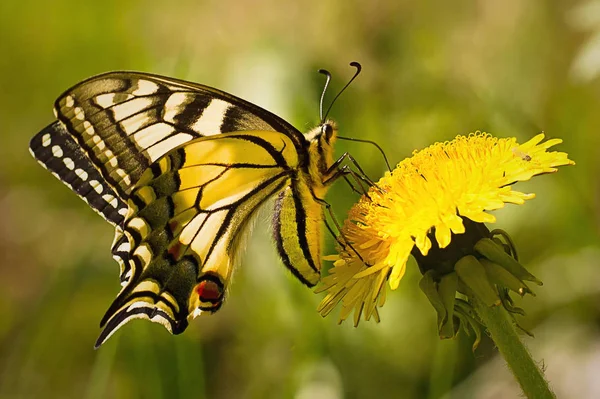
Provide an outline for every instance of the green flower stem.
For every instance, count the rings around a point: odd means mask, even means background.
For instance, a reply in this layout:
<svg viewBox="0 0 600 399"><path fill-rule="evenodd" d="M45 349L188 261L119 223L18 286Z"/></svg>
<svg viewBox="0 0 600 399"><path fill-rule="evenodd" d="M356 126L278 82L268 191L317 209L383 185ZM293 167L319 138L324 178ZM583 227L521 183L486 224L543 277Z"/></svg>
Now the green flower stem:
<svg viewBox="0 0 600 399"><path fill-rule="evenodd" d="M497 306L489 307L471 296L470 300L479 316L490 334L492 339L496 345L521 387L527 398L546 399L557 398L551 390L541 370L532 358L528 350L521 341L518 335L513 322L505 309L501 306Z"/></svg>

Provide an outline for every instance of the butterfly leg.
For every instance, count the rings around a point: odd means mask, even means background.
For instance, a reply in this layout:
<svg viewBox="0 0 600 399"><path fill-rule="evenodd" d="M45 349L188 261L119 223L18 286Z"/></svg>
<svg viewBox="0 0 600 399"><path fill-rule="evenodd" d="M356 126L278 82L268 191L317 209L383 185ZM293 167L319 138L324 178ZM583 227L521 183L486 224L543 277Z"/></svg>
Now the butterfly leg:
<svg viewBox="0 0 600 399"><path fill-rule="evenodd" d="M362 262L369 266L364 260L360 254L345 237L342 233L342 229L334 213L333 212L331 204L324 200L316 197L314 197L316 201L326 208L328 213L336 228L339 233L337 236L325 218L324 218L326 226L337 242L345 249L348 247L355 253Z"/></svg>
<svg viewBox="0 0 600 399"><path fill-rule="evenodd" d="M336 171L341 170L340 166L346 159L350 161L358 171L357 175L361 177L359 178L370 186L374 186L375 184L368 176L360 166L354 157L350 153L346 152L336 160L329 168L326 173L326 177L330 175L335 174Z"/></svg>
<svg viewBox="0 0 600 399"><path fill-rule="evenodd" d="M342 176L346 182L351 188L355 192L360 195L364 195L369 197L368 193L369 183L364 179L355 171L351 169L348 165L344 165L344 166L334 171L323 183L325 186L332 184L336 180ZM348 175L352 176L354 183L348 178ZM356 188L355 183L360 189L360 190ZM365 183L367 187L364 186Z"/></svg>
<svg viewBox="0 0 600 399"><path fill-rule="evenodd" d="M357 192L361 195L367 195L368 188L373 187L377 188L381 192L386 191L382 189L374 182L368 176L360 166L358 162L352 157L352 155L346 152L329 167L325 174L324 185L328 185L332 183L340 177L344 176L345 180L356 193L357 191L355 187L348 180L347 175L351 175L355 181L361 188L364 192ZM356 171L346 165L339 167L347 158L357 170ZM366 183L367 189L362 186Z"/></svg>
<svg viewBox="0 0 600 399"><path fill-rule="evenodd" d="M354 192L360 195L367 195L367 193L361 185L361 187L362 191L360 191L356 188L352 182L347 176L343 176L343 177L346 182Z"/></svg>
<svg viewBox="0 0 600 399"><path fill-rule="evenodd" d="M336 241L339 245L345 248L346 244L346 243L341 240L329 223L326 218L324 218L324 222L326 226L326 227L331 235Z"/></svg>

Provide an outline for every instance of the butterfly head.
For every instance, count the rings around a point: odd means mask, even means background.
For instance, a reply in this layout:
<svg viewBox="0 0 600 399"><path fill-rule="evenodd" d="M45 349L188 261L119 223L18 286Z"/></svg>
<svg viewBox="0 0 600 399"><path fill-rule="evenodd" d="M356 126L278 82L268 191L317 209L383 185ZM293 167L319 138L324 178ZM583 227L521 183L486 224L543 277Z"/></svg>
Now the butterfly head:
<svg viewBox="0 0 600 399"><path fill-rule="evenodd" d="M337 138L337 134L338 130L337 125L333 120L327 120L319 126L320 131L320 135L319 139L324 143L322 144L332 145L336 138Z"/></svg>
<svg viewBox="0 0 600 399"><path fill-rule="evenodd" d="M327 171L333 162L334 144L337 138L338 130L337 124L331 120L326 120L305 135L309 143L309 148L308 152L310 157L309 166L310 172L313 176L315 181L321 181L323 176Z"/></svg>
<svg viewBox="0 0 600 399"><path fill-rule="evenodd" d="M311 145L317 145L322 147L331 146L334 144L337 137L338 129L337 124L332 120L327 119L323 122L307 133L306 136Z"/></svg>

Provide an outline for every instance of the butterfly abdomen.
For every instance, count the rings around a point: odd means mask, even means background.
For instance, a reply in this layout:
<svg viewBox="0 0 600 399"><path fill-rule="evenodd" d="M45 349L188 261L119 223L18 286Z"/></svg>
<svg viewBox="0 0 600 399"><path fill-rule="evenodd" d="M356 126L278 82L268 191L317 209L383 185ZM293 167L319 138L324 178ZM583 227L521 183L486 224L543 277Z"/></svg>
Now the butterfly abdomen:
<svg viewBox="0 0 600 399"><path fill-rule="evenodd" d="M315 201L305 180L294 180L292 184L281 192L276 200L273 227L273 232L278 251L284 264L300 281L309 286L313 286L320 280L321 258L321 240L322 206Z"/></svg>
<svg viewBox="0 0 600 399"><path fill-rule="evenodd" d="M276 201L273 222L273 232L278 251L283 262L286 266L300 281L309 286L313 286L320 280L321 260L323 209L323 199L328 189L328 185L325 181L330 167L333 162L333 146L337 133L337 126L331 121L327 121L306 134L305 164L295 173L290 186L285 189L278 197Z"/></svg>

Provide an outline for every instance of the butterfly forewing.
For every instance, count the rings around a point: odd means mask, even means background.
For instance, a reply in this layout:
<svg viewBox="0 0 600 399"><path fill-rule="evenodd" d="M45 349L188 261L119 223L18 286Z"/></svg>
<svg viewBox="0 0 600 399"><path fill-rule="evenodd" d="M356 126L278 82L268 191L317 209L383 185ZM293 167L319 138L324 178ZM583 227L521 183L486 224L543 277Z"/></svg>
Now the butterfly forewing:
<svg viewBox="0 0 600 399"><path fill-rule="evenodd" d="M75 141L60 122L55 122L47 127L32 139L30 145L30 151L40 164L49 170L58 178L84 200L97 212L112 224L117 225L121 223L127 211L127 205L106 182L100 173L93 165L82 149Z"/></svg>
<svg viewBox="0 0 600 399"><path fill-rule="evenodd" d="M52 139L65 131L69 133L89 160L86 172L90 173L90 165L99 171L103 179L98 181L111 187L119 200L126 200L132 187L149 165L170 150L195 138L233 131L258 130L278 131L287 135L298 148L302 146L303 135L282 119L263 109L227 93L205 86L149 74L133 72L113 72L93 77L78 84L64 93L55 103L55 112L60 123L52 124L33 139L41 142L44 135L49 134ZM60 173L56 173L58 178L64 180ZM32 152L36 155L32 142Z"/></svg>

